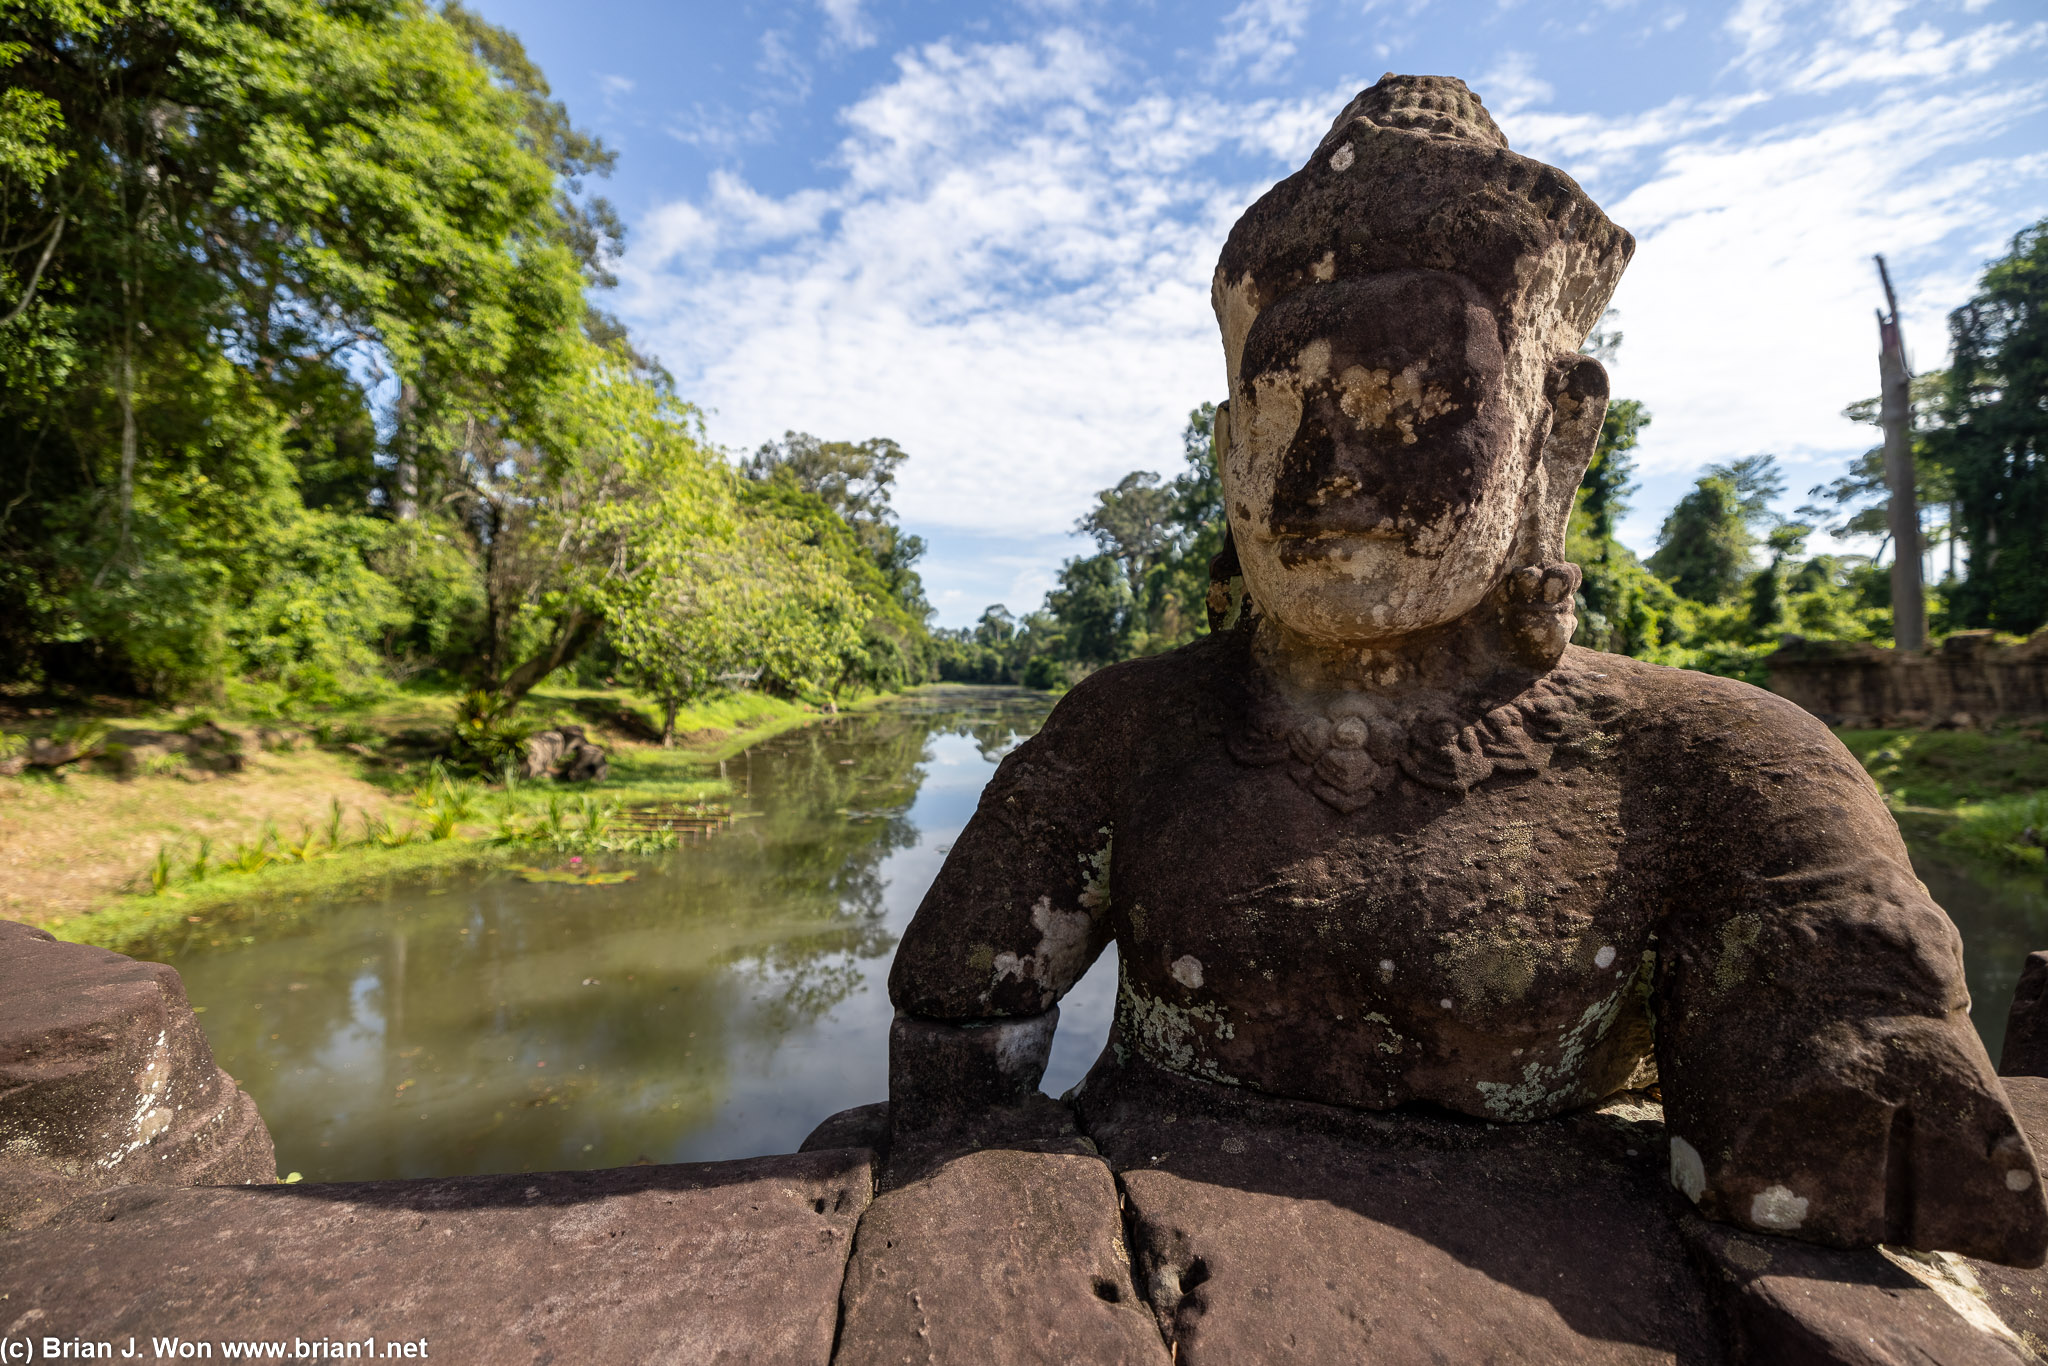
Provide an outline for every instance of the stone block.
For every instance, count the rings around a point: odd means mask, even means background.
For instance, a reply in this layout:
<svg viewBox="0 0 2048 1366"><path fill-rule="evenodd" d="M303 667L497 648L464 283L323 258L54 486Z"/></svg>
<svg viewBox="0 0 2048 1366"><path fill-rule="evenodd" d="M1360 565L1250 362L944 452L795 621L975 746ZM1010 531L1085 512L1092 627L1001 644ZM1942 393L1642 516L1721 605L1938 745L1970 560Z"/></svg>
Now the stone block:
<svg viewBox="0 0 2048 1366"><path fill-rule="evenodd" d="M56 941L44 931L0 920L0 1230L34 1226L86 1191L118 1184L208 1185L274 1182L274 1146L253 1102L217 1065L175 970L92 947Z"/></svg>
<svg viewBox="0 0 2048 1366"><path fill-rule="evenodd" d="M881 1194L862 1221L842 1294L843 1320L835 1366L893 1366L906 1362L953 1366L1167 1366L1170 1355L1132 1281L1114 1181L1106 1164L1077 1139L1066 1152L995 1148L955 1153L929 1162L915 1179Z"/></svg>
<svg viewBox="0 0 2048 1366"><path fill-rule="evenodd" d="M134 1334L146 1354L152 1335L214 1341L297 1341L426 1341L428 1360L485 1363L783 1363L825 1366L831 1356L840 1286L853 1233L873 1190L870 1154L844 1150L729 1162L571 1173L199 1190L126 1187L88 1196L37 1229L0 1236L0 1333L122 1341Z"/></svg>
<svg viewBox="0 0 2048 1366"><path fill-rule="evenodd" d="M1888 1256L1876 1249L1839 1250L1741 1230L1686 1216L1684 1230L1729 1339L1730 1361L1750 1366L2019 1366L2030 1359L2011 1332L1986 1312L1981 1300L1969 1303L1969 1291L1939 1273L1947 1264L1965 1261L1945 1254ZM1948 1298L1929 1284L1930 1280L1950 1281Z"/></svg>
<svg viewBox="0 0 2048 1366"><path fill-rule="evenodd" d="M1089 1126L1118 1171L1128 1205L1135 1263L1180 1366L1243 1362L1504 1363L1714 1363L1722 1360L1708 1306L1676 1233L1654 1107L1643 1105L1537 1124L1498 1126L1432 1114L1348 1115L1329 1107L1252 1102L1236 1113L1179 1105L1171 1087L1103 1107L1092 1082Z"/></svg>

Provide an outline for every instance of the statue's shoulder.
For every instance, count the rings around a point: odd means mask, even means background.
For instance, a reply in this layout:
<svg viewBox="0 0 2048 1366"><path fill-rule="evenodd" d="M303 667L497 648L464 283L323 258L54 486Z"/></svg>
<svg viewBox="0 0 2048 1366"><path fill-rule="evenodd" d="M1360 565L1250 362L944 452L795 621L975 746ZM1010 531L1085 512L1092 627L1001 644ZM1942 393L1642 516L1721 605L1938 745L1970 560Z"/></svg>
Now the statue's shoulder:
<svg viewBox="0 0 2048 1366"><path fill-rule="evenodd" d="M1086 676L1061 699L1057 709L1104 715L1125 712L1155 714L1164 709L1211 701L1219 695L1233 696L1242 691L1250 657L1247 633L1232 631L1205 635L1171 650L1107 665Z"/></svg>
<svg viewBox="0 0 2048 1366"><path fill-rule="evenodd" d="M1130 745L1165 735L1186 735L1190 730L1220 734L1223 717L1243 709L1249 654L1246 632L1209 634L1169 651L1110 664L1086 676L1061 697L1040 733L1040 749L1085 745L1089 750L1127 752Z"/></svg>
<svg viewBox="0 0 2048 1366"><path fill-rule="evenodd" d="M1743 681L1570 646L1559 665L1570 691L1596 702L1640 746L1674 755L1713 753L1754 762L1789 759L1802 755L1855 761L1823 722L1787 699Z"/></svg>

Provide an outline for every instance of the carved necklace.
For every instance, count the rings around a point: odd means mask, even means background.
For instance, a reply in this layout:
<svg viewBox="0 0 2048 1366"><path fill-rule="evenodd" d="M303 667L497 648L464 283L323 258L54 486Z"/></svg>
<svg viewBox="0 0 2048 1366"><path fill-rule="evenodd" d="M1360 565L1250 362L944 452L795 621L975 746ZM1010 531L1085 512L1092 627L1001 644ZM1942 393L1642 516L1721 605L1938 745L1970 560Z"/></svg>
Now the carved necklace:
<svg viewBox="0 0 2048 1366"><path fill-rule="evenodd" d="M1615 704L1594 691L1594 678L1561 667L1545 674L1508 700L1480 712L1471 698L1446 690L1426 690L1404 696L1397 704L1370 693L1343 693L1316 706L1290 701L1257 663L1250 663L1251 684L1244 724L1226 737L1234 758L1253 767L1287 763L1295 781L1329 806L1348 815L1368 805L1403 775L1427 788L1462 794L1498 774L1536 772L1548 767L1559 749L1589 739Z"/></svg>

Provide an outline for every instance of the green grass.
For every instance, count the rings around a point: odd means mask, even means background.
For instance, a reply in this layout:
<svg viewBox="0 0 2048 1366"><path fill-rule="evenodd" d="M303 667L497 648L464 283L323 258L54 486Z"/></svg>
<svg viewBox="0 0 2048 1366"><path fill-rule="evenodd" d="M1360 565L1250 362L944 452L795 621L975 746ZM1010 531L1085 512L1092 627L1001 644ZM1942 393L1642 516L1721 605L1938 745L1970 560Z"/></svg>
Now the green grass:
<svg viewBox="0 0 2048 1366"><path fill-rule="evenodd" d="M1876 780L1894 805L1952 811L1966 803L1979 803L2048 789L2048 747L2039 728L2010 726L1987 732L1971 731L1859 730L1837 732L1846 745Z"/></svg>
<svg viewBox="0 0 2048 1366"><path fill-rule="evenodd" d="M201 882L173 886L167 893L123 896L92 913L46 926L56 937L130 953L188 938L216 937L226 929L282 914L301 913L304 905L367 897L393 885L416 883L515 863L532 855L515 847L502 848L466 840L414 842L396 848L356 845L308 863L273 863L257 874L216 874Z"/></svg>
<svg viewBox="0 0 2048 1366"><path fill-rule="evenodd" d="M1956 811L1956 822L1939 836L1944 844L1983 859L2019 869L2043 870L2044 866L2043 840L2048 838L2048 792L2037 792L1974 804L1965 804Z"/></svg>
<svg viewBox="0 0 2048 1366"><path fill-rule="evenodd" d="M285 722L236 715L220 708L125 715L116 724L169 730L205 717L250 734L253 753L256 725L300 732L297 754L261 755L249 774L218 780L246 793L235 816L208 806L204 824L188 828L176 815L197 795L226 788L191 789L167 775L149 774L126 784L90 774L58 786L69 793L15 806L18 820L49 822L46 843L85 845L77 881L98 877L104 892L72 896L69 910L50 906L34 919L60 937L122 950L213 933L216 927L355 896L397 880L418 880L533 860L547 852L534 843L501 838L545 825L551 797L564 808L570 836L586 832L598 803L606 810L645 804L715 802L731 792L716 766L752 744L827 716L815 708L752 692L713 696L677 714L677 748L659 746L659 712L649 700L627 691L550 687L525 698L517 716L535 729L568 722L582 724L611 754L607 781L574 790L544 779L489 786L457 776L452 788L425 756L450 723L459 694L450 689L403 689L356 710ZM310 805L324 809L337 784L350 789L338 820L305 818ZM318 722L329 742L315 743L303 733ZM53 723L37 716L29 727L44 734ZM144 857L119 853L146 840ZM885 700L872 696L851 704L861 710Z"/></svg>
<svg viewBox="0 0 2048 1366"><path fill-rule="evenodd" d="M1887 730L1843 731L1840 737L1872 775L1894 810L1944 818L1938 840L1944 845L1980 861L2010 869L2043 869L2042 839L2048 838L2048 745L2038 727L2004 726L1988 732Z"/></svg>

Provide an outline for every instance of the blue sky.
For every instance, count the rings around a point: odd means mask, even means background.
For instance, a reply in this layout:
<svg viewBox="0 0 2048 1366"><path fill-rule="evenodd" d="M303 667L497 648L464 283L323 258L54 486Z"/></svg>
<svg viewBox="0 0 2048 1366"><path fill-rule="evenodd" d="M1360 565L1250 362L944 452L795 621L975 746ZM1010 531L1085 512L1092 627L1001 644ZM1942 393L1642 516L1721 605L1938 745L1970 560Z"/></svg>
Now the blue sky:
<svg viewBox="0 0 2048 1366"><path fill-rule="evenodd" d="M830 438L894 437L911 453L896 500L904 522L932 545L922 571L942 625L969 623L989 603L1035 608L1062 558L1085 547L1069 530L1097 491L1133 468L1175 472L1186 410L1223 394L1223 365L1206 291L1218 248L1239 211L1302 161L1347 98L1386 71L1459 75L1480 93L1516 149L1565 168L1639 239L1638 254L1615 299L1625 340L1613 370L1616 394L1644 399L1654 416L1641 450L1642 487L1621 533L1640 552L1703 464L1764 451L1778 454L1794 487L1786 509L1875 440L1839 410L1876 390L1873 252L1885 252L1901 289L1909 351L1922 369L1945 360L1945 317L2012 233L2048 214L2048 21L2039 2L1858 0L1693 5L1657 0L1449 4L1418 0L1237 0L1155 3L760 0L664 5L641 0L474 0L481 13L519 33L577 119L621 152L607 192L630 225L614 306L705 411L713 440L738 453L791 428Z"/></svg>

